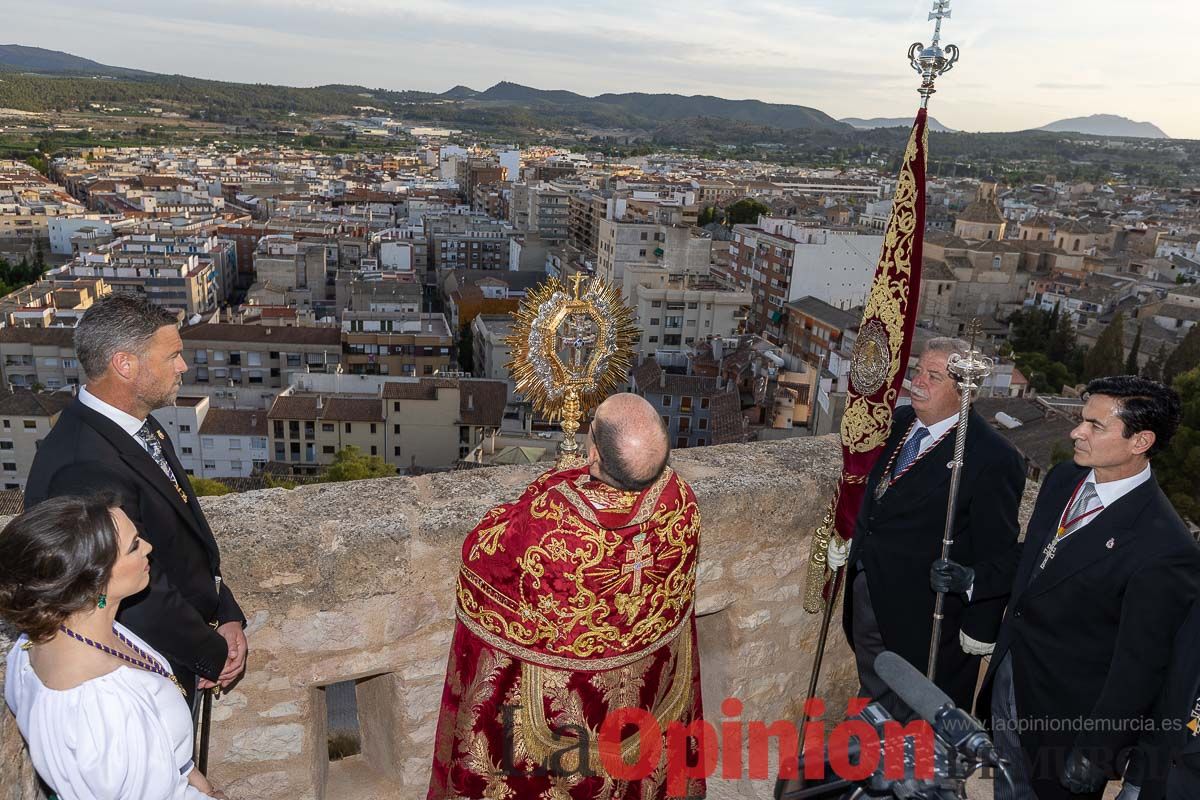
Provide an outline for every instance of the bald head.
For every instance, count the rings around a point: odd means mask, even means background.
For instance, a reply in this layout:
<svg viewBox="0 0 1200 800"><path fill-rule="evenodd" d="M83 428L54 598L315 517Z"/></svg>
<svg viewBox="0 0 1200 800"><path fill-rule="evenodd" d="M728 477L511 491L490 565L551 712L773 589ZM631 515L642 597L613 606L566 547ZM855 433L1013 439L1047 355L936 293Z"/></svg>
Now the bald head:
<svg viewBox="0 0 1200 800"><path fill-rule="evenodd" d="M652 405L638 395L621 393L609 397L598 407L591 425L588 458L591 474L600 480L617 488L629 491L639 491L651 485L663 473L669 454L669 441L667 432L657 412Z"/></svg>

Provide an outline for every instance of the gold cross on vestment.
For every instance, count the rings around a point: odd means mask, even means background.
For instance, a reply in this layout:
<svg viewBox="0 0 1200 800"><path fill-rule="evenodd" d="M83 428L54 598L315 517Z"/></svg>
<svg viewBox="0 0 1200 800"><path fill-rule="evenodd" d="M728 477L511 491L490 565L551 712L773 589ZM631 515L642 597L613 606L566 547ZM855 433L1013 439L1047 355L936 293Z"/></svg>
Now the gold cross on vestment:
<svg viewBox="0 0 1200 800"><path fill-rule="evenodd" d="M654 558L650 553L649 545L646 541L646 534L642 533L632 538L632 549L627 552L626 559L627 563L622 566L621 575L633 574L633 585L630 592L631 595L638 595L641 589L642 581L642 569L654 566Z"/></svg>

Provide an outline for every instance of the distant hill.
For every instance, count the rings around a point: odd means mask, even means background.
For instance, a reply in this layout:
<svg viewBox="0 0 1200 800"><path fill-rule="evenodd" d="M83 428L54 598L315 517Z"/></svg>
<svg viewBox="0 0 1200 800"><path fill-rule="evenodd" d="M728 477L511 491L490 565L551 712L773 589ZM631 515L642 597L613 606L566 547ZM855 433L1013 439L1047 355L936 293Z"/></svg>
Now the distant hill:
<svg viewBox="0 0 1200 800"><path fill-rule="evenodd" d="M870 130L878 128L885 128L898 127L911 128L914 118L871 118L867 119L850 117L852 118L842 118L840 121L860 130ZM928 117L927 127L930 131L948 133L954 130L948 128L932 117Z"/></svg>
<svg viewBox="0 0 1200 800"><path fill-rule="evenodd" d="M16 69L42 73L103 75L121 78L135 78L154 77L156 73L106 65L63 52L28 46L10 44L0 46L0 65Z"/></svg>
<svg viewBox="0 0 1200 800"><path fill-rule="evenodd" d="M1153 123L1134 121L1122 116L1105 114L1096 114L1091 116L1071 118L1056 121L1037 129L1054 132L1072 132L1098 136L1129 137L1159 139L1171 138Z"/></svg>
<svg viewBox="0 0 1200 800"><path fill-rule="evenodd" d="M816 109L794 105L765 103L757 100L730 100L711 96L637 93L607 94L591 97L564 90L543 90L503 81L480 93L458 86L441 96L446 99L468 99L487 103L559 108L584 113L587 117L600 119L613 116L615 111L631 116L627 123L648 125L689 118L708 117L787 130L843 130L847 128L830 116Z"/></svg>
<svg viewBox="0 0 1200 800"><path fill-rule="evenodd" d="M441 94L441 98L452 100L458 100L475 98L480 94L478 91L462 85L458 85L447 91Z"/></svg>

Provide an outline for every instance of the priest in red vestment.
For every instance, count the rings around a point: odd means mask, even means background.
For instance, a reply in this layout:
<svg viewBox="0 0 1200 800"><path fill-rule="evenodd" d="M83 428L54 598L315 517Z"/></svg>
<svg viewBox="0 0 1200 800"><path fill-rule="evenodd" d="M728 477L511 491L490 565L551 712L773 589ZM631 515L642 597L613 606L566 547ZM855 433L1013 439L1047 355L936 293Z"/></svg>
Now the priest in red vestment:
<svg viewBox="0 0 1200 800"><path fill-rule="evenodd" d="M489 798L496 800L617 800L704 795L703 766L716 756L702 751L701 691L693 605L700 519L692 489L668 466L669 439L655 408L634 394L618 394L600 404L591 427L586 466L543 474L516 501L491 509L465 540L456 590L456 623L442 699L428 799Z"/></svg>

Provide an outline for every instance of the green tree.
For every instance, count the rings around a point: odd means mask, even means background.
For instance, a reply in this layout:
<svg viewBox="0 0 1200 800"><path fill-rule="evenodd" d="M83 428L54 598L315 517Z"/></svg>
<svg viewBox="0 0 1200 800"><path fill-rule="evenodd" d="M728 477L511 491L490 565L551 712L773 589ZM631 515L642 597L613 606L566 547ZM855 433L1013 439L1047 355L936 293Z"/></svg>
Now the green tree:
<svg viewBox="0 0 1200 800"><path fill-rule="evenodd" d="M1050 458L1052 467L1062 462L1073 458L1073 449L1070 444L1063 442L1058 442L1053 446Z"/></svg>
<svg viewBox="0 0 1200 800"><path fill-rule="evenodd" d="M1140 371L1138 360L1141 345L1144 323L1140 323L1138 327L1137 332L1126 361L1125 374L1130 375L1138 375Z"/></svg>
<svg viewBox="0 0 1200 800"><path fill-rule="evenodd" d="M213 479L201 477L191 477L189 480L197 496L218 496L228 494L233 491L228 485L220 481Z"/></svg>
<svg viewBox="0 0 1200 800"><path fill-rule="evenodd" d="M396 475L396 469L377 455L365 456L360 449L354 446L348 446L336 452L333 463L322 473L322 482L339 482L391 476Z"/></svg>
<svg viewBox="0 0 1200 800"><path fill-rule="evenodd" d="M1147 363L1141 374L1142 376L1151 380L1162 381L1165 362L1167 358L1167 347L1166 343L1162 343L1157 351Z"/></svg>
<svg viewBox="0 0 1200 800"><path fill-rule="evenodd" d="M1178 376L1173 383L1173 388L1179 393L1183 403L1181 423L1168 448L1154 457L1154 472L1163 490L1181 516L1200 524L1200 366Z"/></svg>
<svg viewBox="0 0 1200 800"><path fill-rule="evenodd" d="M1162 381L1171 385L1176 377L1195 368L1200 365L1200 325L1193 325L1178 346L1166 358L1163 367Z"/></svg>
<svg viewBox="0 0 1200 800"><path fill-rule="evenodd" d="M1084 360L1083 381L1089 381L1096 378L1121 374L1125 363L1123 321L1123 313L1118 313L1097 339L1096 343L1087 353Z"/></svg>
<svg viewBox="0 0 1200 800"><path fill-rule="evenodd" d="M267 488L282 488L288 490L296 489L297 485L295 481L280 477L268 473L264 475L264 483Z"/></svg>
<svg viewBox="0 0 1200 800"><path fill-rule="evenodd" d="M1053 360L1068 364L1079 349L1076 339L1075 330L1069 314L1059 314L1056 306L1055 313L1047 332L1046 354Z"/></svg>
<svg viewBox="0 0 1200 800"><path fill-rule="evenodd" d="M1064 386L1075 384L1075 378L1066 366L1060 362L1052 361L1043 353L1037 352L1029 353L1014 353L1014 360L1020 370L1029 380L1031 385L1037 393L1048 394L1058 394L1062 392Z"/></svg>
<svg viewBox="0 0 1200 800"><path fill-rule="evenodd" d="M726 208L727 223L731 226L737 224L755 224L760 216L770 214L770 207L752 198L745 198L730 205Z"/></svg>

